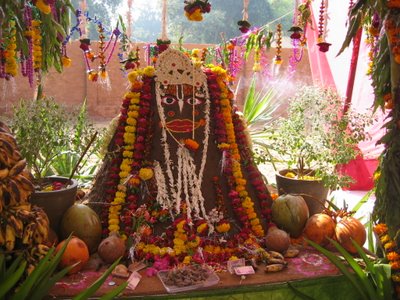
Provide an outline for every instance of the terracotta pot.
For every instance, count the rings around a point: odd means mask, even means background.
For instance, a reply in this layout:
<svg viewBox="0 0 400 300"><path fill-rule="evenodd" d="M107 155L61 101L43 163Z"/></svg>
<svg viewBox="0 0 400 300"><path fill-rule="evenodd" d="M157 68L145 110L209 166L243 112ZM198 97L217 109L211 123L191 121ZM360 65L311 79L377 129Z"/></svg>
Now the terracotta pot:
<svg viewBox="0 0 400 300"><path fill-rule="evenodd" d="M320 180L304 180L286 177L285 178L284 174L291 170L285 169L276 173L276 180L278 192L279 195L286 194L299 194L303 197L307 204L311 216L314 214L322 212L325 207L327 196L330 189L326 188Z"/></svg>
<svg viewBox="0 0 400 300"><path fill-rule="evenodd" d="M76 180L72 179L69 184L66 188L60 190L48 191L35 191L32 195L30 201L31 203L36 205L42 207L46 213L50 221L50 226L58 236L60 235L59 226L60 228L60 223L65 212L75 203L77 188L78 184ZM46 178L52 182L56 182L68 183L68 178L64 177L57 177L55 176Z"/></svg>

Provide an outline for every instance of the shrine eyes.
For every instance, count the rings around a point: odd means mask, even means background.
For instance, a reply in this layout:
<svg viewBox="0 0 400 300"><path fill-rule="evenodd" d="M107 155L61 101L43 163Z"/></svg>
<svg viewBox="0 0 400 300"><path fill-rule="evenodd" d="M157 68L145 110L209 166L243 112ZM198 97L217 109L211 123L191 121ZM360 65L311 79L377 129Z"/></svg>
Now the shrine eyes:
<svg viewBox="0 0 400 300"><path fill-rule="evenodd" d="M165 105L172 105L179 101L178 100L175 96L169 95L162 97L161 102ZM189 97L188 98L184 98L185 103L189 104L190 105L199 105L203 103L204 99Z"/></svg>

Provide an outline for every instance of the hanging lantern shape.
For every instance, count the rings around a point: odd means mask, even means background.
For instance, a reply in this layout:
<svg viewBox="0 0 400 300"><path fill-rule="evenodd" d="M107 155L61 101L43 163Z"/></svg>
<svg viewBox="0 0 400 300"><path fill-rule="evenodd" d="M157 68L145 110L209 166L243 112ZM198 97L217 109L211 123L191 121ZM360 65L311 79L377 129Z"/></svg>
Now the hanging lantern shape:
<svg viewBox="0 0 400 300"><path fill-rule="evenodd" d="M319 46L319 51L323 52L327 52L328 51L331 44L326 42L325 39L326 19L326 9L325 2L326 1L322 0L319 12L319 16L318 31L319 32L318 37L318 41L317 45Z"/></svg>
<svg viewBox="0 0 400 300"><path fill-rule="evenodd" d="M287 31L292 32L290 36L291 39L294 40L299 40L301 38L303 30L298 26L293 26Z"/></svg>
<svg viewBox="0 0 400 300"><path fill-rule="evenodd" d="M209 0L185 0L184 2L185 6L184 7L185 15L189 21L202 21L203 19L203 14L205 13L209 13L211 10L211 4L207 1Z"/></svg>
<svg viewBox="0 0 400 300"><path fill-rule="evenodd" d="M239 30L243 33L247 33L250 29L251 25L248 21L248 10L249 0L243 0L243 9L242 13L243 15L242 20L238 21L237 24L239 26Z"/></svg>

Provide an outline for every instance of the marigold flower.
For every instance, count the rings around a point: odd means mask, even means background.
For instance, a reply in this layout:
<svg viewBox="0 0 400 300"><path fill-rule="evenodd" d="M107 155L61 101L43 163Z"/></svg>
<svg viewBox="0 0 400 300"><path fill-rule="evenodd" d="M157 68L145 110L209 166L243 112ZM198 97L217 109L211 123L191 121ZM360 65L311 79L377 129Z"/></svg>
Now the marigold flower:
<svg viewBox="0 0 400 300"><path fill-rule="evenodd" d="M51 10L51 9L50 5L49 5L42 0L37 0L35 5L42 13L46 14L50 14Z"/></svg>
<svg viewBox="0 0 400 300"><path fill-rule="evenodd" d="M225 233L229 231L230 229L230 224L228 223L224 223L226 222L222 223L216 226L216 228L217 232L221 233Z"/></svg>
<svg viewBox="0 0 400 300"><path fill-rule="evenodd" d="M155 73L155 68L152 66L148 66L143 69L143 74L148 77L154 77Z"/></svg>
<svg viewBox="0 0 400 300"><path fill-rule="evenodd" d="M374 227L374 232L379 236L383 235L381 234L386 234L388 230L388 228L386 224L382 223L378 224Z"/></svg>
<svg viewBox="0 0 400 300"><path fill-rule="evenodd" d="M139 171L139 178L144 181L148 180L152 178L154 174L153 170L150 168L141 168Z"/></svg>
<svg viewBox="0 0 400 300"><path fill-rule="evenodd" d="M64 56L61 58L63 67L70 67L72 65L72 61L69 57L65 56Z"/></svg>
<svg viewBox="0 0 400 300"><path fill-rule="evenodd" d="M184 142L185 147L190 150L193 151L194 151L198 150L199 146L199 145L195 140L191 139L185 139Z"/></svg>

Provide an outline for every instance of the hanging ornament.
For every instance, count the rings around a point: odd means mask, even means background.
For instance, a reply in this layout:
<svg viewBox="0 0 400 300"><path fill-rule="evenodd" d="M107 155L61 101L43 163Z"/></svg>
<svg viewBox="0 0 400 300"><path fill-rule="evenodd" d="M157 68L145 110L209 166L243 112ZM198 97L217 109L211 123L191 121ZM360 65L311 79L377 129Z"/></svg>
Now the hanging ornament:
<svg viewBox="0 0 400 300"><path fill-rule="evenodd" d="M31 24L32 32L31 31L32 36L33 50L33 68L35 72L39 72L41 70L42 64L42 39L41 30L40 25L41 27L41 21L39 20L32 20Z"/></svg>
<svg viewBox="0 0 400 300"><path fill-rule="evenodd" d="M251 25L248 21L248 10L249 0L243 0L243 9L242 13L243 15L242 20L238 21L237 24L239 26L239 30L243 33L247 33L250 29Z"/></svg>
<svg viewBox="0 0 400 300"><path fill-rule="evenodd" d="M209 13L211 10L211 4L207 1L209 0L185 0L184 2L185 6L184 7L185 15L189 21L202 21L203 19L203 14L205 13Z"/></svg>
<svg viewBox="0 0 400 300"><path fill-rule="evenodd" d="M17 56L16 47L17 49L16 40L16 29L15 25L16 25L14 20L13 20L8 23L10 24L9 25L8 38L5 50L2 51L1 59L2 57L2 63L4 60L4 76L6 79L10 79L11 77L15 77L17 74L18 67L17 60Z"/></svg>
<svg viewBox="0 0 400 300"><path fill-rule="evenodd" d="M293 25L289 30L289 32L292 32L290 36L292 44L293 52L289 59L289 72L291 73L295 72L297 65L298 62L300 62L303 56L303 48L305 44L300 41L304 39L303 34L303 30L298 24L300 18L299 17L299 13L297 9L298 5L298 0L296 0L295 3L295 12L293 18Z"/></svg>
<svg viewBox="0 0 400 300"><path fill-rule="evenodd" d="M274 60L274 64L277 65L281 65L283 61L282 60L281 54L282 50L282 24L278 23L280 24L277 24L276 35L277 35L276 46L276 54Z"/></svg>
<svg viewBox="0 0 400 300"><path fill-rule="evenodd" d="M319 12L318 34L317 46L318 45L319 47L319 51L323 52L327 52L328 51L331 44L326 42L325 40L326 20L327 19L325 1L323 0L322 0ZM326 1L327 4L327 0Z"/></svg>

